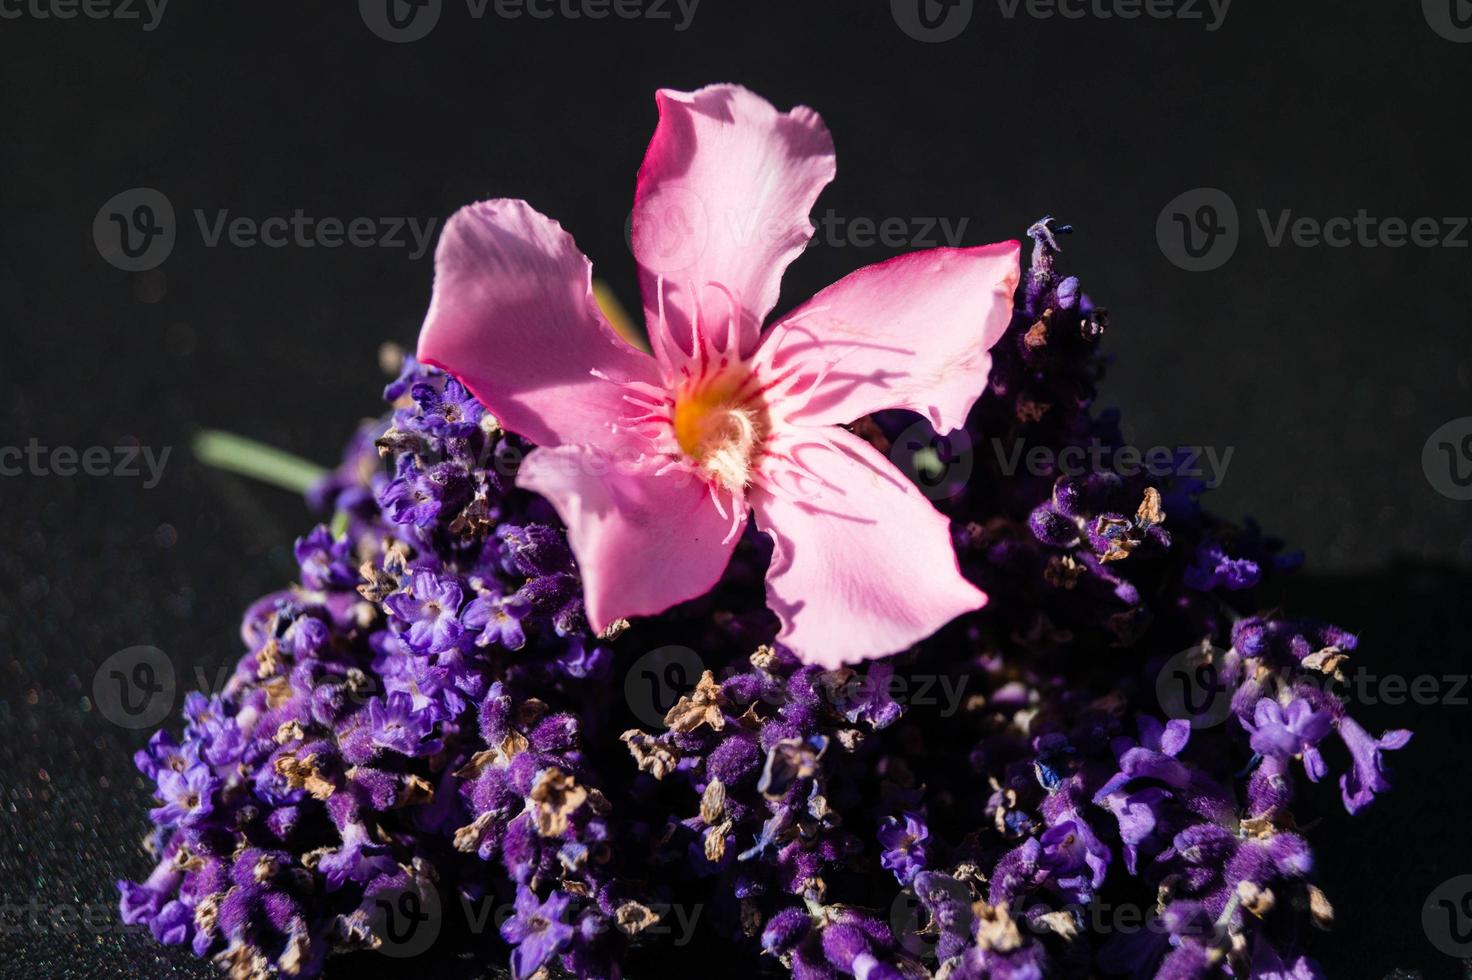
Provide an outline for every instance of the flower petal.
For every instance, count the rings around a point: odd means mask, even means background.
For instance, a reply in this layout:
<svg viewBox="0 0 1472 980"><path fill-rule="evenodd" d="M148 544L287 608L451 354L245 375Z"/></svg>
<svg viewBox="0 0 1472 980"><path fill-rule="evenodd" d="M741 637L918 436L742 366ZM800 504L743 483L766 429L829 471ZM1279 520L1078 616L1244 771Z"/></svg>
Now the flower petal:
<svg viewBox="0 0 1472 980"><path fill-rule="evenodd" d="M664 461L656 458L618 459L587 447L537 448L522 462L516 484L548 497L568 527L569 538L584 585L587 615L595 631L601 631L620 618L653 614L708 592L723 572L739 535L730 535L732 520L719 514L702 479L678 468L655 476Z"/></svg>
<svg viewBox="0 0 1472 980"><path fill-rule="evenodd" d="M418 359L455 375L507 429L545 446L610 440L610 426L628 409L619 387L592 371L617 381L657 379L656 362L617 337L599 310L591 291L591 265L561 226L521 201L500 199L461 208L447 223L436 250L436 273L432 301L419 338Z"/></svg>
<svg viewBox="0 0 1472 980"><path fill-rule="evenodd" d="M875 449L851 433L835 428L778 436L763 467L763 485L749 496L761 529L772 536L775 546L767 577L768 604L783 624L778 639L805 661L832 668L897 652L929 636L957 616L985 605L986 596L961 576L949 531L949 521Z"/></svg>
<svg viewBox="0 0 1472 980"><path fill-rule="evenodd" d="M797 385L807 396L785 416L804 425L844 424L881 409L906 408L927 416L939 433L963 427L971 406L986 386L991 361L988 350L999 340L1010 322L1019 275L1019 243L1011 241L975 248L940 248L907 254L859 270L826 288L770 329L756 358L765 370L778 374L795 370L813 379L811 385Z"/></svg>
<svg viewBox="0 0 1472 980"><path fill-rule="evenodd" d="M835 175L832 139L818 114L803 106L781 114L763 98L736 85L713 85L690 93L662 89L657 95L660 118L637 179L631 242L639 265L646 317L652 335L657 332L660 316L659 279L664 279L663 309L669 334L680 348L689 352L697 299L706 317L718 316L723 338L730 302L706 285L716 283L740 304L738 330L741 355L754 350L762 323L777 301L783 269L804 250L815 229L807 217L821 190Z"/></svg>

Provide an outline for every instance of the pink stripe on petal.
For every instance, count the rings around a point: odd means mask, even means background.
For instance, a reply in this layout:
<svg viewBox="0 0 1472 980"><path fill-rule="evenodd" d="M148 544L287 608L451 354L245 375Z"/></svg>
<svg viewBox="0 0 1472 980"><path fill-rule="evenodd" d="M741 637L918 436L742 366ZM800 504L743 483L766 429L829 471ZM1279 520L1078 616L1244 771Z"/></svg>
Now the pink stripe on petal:
<svg viewBox="0 0 1472 980"><path fill-rule="evenodd" d="M927 416L940 432L963 427L971 406L985 388L991 361L988 351L1003 335L1012 316L1013 296L1019 280L1019 244L1013 241L975 248L942 248L915 252L858 270L827 288L772 327L762 342L756 360L772 375L798 368L807 376L828 373L801 396L774 410L785 418L804 425L843 424L882 409L906 408Z"/></svg>
<svg viewBox="0 0 1472 980"><path fill-rule="evenodd" d="M591 287L591 265L562 227L519 200L487 201L461 209L447 223L436 250L433 298L419 338L418 356L423 362L442 368L460 380L506 428L543 445L610 441L610 426L629 410L618 382L659 380L655 361L617 336L596 306Z"/></svg>
<svg viewBox="0 0 1472 980"><path fill-rule="evenodd" d="M533 450L520 466L516 485L547 497L569 528L569 539L582 576L588 617L595 631L601 631L618 618L659 613L676 604L703 595L713 587L726 567L735 544L731 515L723 518L712 501L706 482L678 467L660 469L667 461L661 457L613 458L588 448L568 446Z"/></svg>
<svg viewBox="0 0 1472 980"><path fill-rule="evenodd" d="M638 176L633 219L633 249L639 265L646 318L652 332L659 329L661 279L667 328L676 348L689 354L697 306L702 312L702 328L711 342L726 350L730 295L741 304L736 326L743 357L754 349L763 323L777 301L783 270L803 251L814 230L808 216L818 196L835 173L832 139L818 114L804 106L782 114L762 98L736 85L714 85L689 93L662 89L657 95L660 119Z"/></svg>
<svg viewBox="0 0 1472 980"><path fill-rule="evenodd" d="M898 652L933 634L956 616L983 606L987 596L961 577L950 534L948 520L872 446L842 429L798 432L788 454L803 474L782 484L804 488L805 492L753 490L749 496L760 529L772 536L775 546L767 578L768 604L782 622L778 638L805 662L833 668Z"/></svg>

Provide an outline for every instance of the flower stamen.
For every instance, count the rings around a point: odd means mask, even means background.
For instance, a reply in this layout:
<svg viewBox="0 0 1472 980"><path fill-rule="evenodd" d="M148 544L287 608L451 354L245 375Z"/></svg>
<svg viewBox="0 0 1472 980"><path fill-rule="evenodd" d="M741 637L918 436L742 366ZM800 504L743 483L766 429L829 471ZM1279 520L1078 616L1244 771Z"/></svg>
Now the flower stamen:
<svg viewBox="0 0 1472 980"><path fill-rule="evenodd" d="M753 470L770 430L765 403L742 395L750 375L745 366L728 364L703 381L699 379L680 385L675 394L673 429L680 451L694 463L706 477L732 493L742 493L750 483Z"/></svg>

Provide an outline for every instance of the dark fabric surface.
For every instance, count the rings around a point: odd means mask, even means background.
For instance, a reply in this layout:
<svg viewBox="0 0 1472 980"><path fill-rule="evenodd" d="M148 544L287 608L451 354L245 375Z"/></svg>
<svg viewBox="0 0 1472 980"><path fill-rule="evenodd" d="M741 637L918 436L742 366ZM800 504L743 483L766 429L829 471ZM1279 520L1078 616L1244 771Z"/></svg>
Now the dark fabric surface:
<svg viewBox="0 0 1472 980"><path fill-rule="evenodd" d="M1361 663L1378 672L1466 674L1472 601L1472 506L1437 495L1420 469L1426 435L1472 410L1466 249L1270 248L1255 213L1465 216L1468 132L1458 103L1472 77L1472 48L1436 36L1415 3L1235 4L1220 31L1180 22L1007 19L980 3L971 29L948 44L918 44L898 30L886 2L703 0L688 31L640 21L469 21L457 3L429 39L395 46L371 36L351 4L260 3L171 5L155 31L119 21L7 19L0 24L0 446L113 446L126 439L172 453L155 488L136 478L0 477L0 895L40 923L0 932L0 974L9 977L206 977L211 969L115 924L115 878L146 874L147 791L129 759L148 734L111 726L89 701L96 666L122 647L150 643L209 680L240 653L236 627L244 606L291 575L290 543L312 520L292 496L202 469L185 449L196 427L227 428L328 463L359 417L379 410L375 348L385 338L411 343L429 293L431 262L391 248L206 247L192 214L441 217L474 198L521 195L566 224L632 308L633 263L622 238L636 170L654 123L653 89L740 80L780 104L812 104L836 133L840 176L818 207L845 217L965 218L968 245L1014 236L1048 211L1078 226L1064 259L1114 315L1106 347L1117 356L1103 401L1122 407L1136 443L1235 447L1230 473L1211 505L1228 517L1251 513L1310 553L1309 571L1288 593L1289 608L1361 631ZM1435 884L1472 868L1466 823L1470 707L1444 704L1365 709L1368 728L1413 727L1416 741L1394 757L1402 787L1357 819L1345 816L1330 785L1302 805L1340 927L1310 947L1333 976L1380 978L1396 966L1457 975L1421 932L1419 903ZM1155 241L1156 218L1169 198L1198 185L1229 189L1245 220L1239 254L1218 271L1191 275L1168 263ZM180 242L161 269L129 274L104 263L91 238L92 219L108 197L138 185L161 188L180 214ZM783 308L856 267L902 250L842 240L815 246L788 275ZM334 975L490 975L495 963L447 954L440 962L344 961ZM723 974L721 951L701 947L631 966L631 975Z"/></svg>

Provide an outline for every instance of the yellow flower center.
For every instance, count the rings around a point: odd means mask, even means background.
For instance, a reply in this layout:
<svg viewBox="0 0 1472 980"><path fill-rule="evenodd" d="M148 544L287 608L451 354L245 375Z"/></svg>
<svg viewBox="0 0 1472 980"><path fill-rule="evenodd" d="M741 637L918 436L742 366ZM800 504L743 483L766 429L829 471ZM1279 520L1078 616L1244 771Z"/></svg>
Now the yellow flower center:
<svg viewBox="0 0 1472 980"><path fill-rule="evenodd" d="M766 408L755 393L757 385L744 368L730 368L708 379L684 382L676 392L673 419L674 434L681 450L710 477L732 493L744 489L769 430Z"/></svg>

